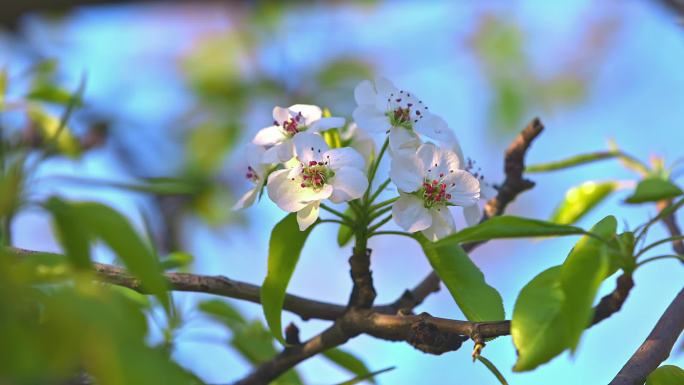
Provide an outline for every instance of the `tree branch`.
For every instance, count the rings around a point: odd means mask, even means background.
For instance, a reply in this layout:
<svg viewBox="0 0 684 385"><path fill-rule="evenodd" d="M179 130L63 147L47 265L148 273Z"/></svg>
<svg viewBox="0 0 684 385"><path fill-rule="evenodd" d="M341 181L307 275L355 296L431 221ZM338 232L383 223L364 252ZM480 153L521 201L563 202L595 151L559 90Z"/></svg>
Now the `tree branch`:
<svg viewBox="0 0 684 385"><path fill-rule="evenodd" d="M684 289L682 289L665 311L645 341L637 350L618 373L609 385L640 385L644 383L647 376L659 366L669 355L674 344L684 328Z"/></svg>
<svg viewBox="0 0 684 385"><path fill-rule="evenodd" d="M672 237L681 236L682 233L675 216L675 213L662 218L663 223ZM680 239L678 240L672 240L672 246L673 250L679 255L684 255L684 242ZM671 202L668 201L658 202L657 208L661 211L667 207Z"/></svg>

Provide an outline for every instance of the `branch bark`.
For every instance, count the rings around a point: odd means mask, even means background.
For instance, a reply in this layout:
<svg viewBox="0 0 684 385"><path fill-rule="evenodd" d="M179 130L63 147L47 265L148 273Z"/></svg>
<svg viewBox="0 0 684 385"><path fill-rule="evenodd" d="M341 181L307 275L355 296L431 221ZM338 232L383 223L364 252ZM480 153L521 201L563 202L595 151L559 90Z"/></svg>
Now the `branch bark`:
<svg viewBox="0 0 684 385"><path fill-rule="evenodd" d="M647 376L659 366L669 355L674 344L684 328L684 289L682 289L668 307L644 342L637 350L618 373L609 385L640 385L644 383Z"/></svg>

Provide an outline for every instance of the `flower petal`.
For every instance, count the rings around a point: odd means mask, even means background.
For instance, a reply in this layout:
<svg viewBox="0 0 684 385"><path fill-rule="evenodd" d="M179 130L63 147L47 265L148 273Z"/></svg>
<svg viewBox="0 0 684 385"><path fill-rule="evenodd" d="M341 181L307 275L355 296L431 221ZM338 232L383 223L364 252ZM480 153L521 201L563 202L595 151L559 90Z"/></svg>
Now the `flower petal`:
<svg viewBox="0 0 684 385"><path fill-rule="evenodd" d="M261 159L261 163L268 164L286 162L293 158L294 154L294 149L293 144L291 140L287 140L275 145L264 152Z"/></svg>
<svg viewBox="0 0 684 385"><path fill-rule="evenodd" d="M357 105L375 105L377 95L374 88L372 83L368 80L363 80L355 87L354 91L354 95Z"/></svg>
<svg viewBox="0 0 684 385"><path fill-rule="evenodd" d="M309 204L301 210L297 212L297 220L299 227L299 231L304 231L310 226L318 219L319 215L319 209L320 201L316 201Z"/></svg>
<svg viewBox="0 0 684 385"><path fill-rule="evenodd" d="M368 186L368 181L366 176L360 169L349 167L344 167L336 171L334 179L332 183L333 187L333 192L330 198L331 201L335 203L340 203L356 199L362 197Z"/></svg>
<svg viewBox="0 0 684 385"><path fill-rule="evenodd" d="M322 112L321 108L315 105L300 104L296 104L289 107L290 112L292 116L296 116L300 112L304 118L303 124L309 126L315 121L319 120L322 116Z"/></svg>
<svg viewBox="0 0 684 385"><path fill-rule="evenodd" d="M455 225L453 217L448 207L440 207L438 208L433 208L430 213L432 217L432 225L421 232L429 239L434 242L447 236L455 231Z"/></svg>
<svg viewBox="0 0 684 385"><path fill-rule="evenodd" d="M424 230L430 227L432 223L432 217L428 210L423 205L422 200L412 195L402 194L398 200L393 204L392 211L392 215L396 223L405 230L413 233L419 231Z"/></svg>
<svg viewBox="0 0 684 385"><path fill-rule="evenodd" d="M359 169L363 169L364 165L364 160L362 155L354 149L350 147L345 147L341 148L338 148L326 151L323 155L323 159L328 162L328 165L331 169L336 170L345 167L351 167Z"/></svg>
<svg viewBox="0 0 684 385"><path fill-rule="evenodd" d="M261 183L245 193L234 205L231 210L238 210L249 207L253 204L255 200L258 195L261 185Z"/></svg>
<svg viewBox="0 0 684 385"><path fill-rule="evenodd" d="M476 204L480 197L480 184L477 178L463 170L457 170L449 175L449 182L447 189L447 193L451 194L450 202L460 206L470 206Z"/></svg>
<svg viewBox="0 0 684 385"><path fill-rule="evenodd" d="M345 119L340 117L325 117L327 118L322 118L315 121L308 128L313 131L321 131L330 129L343 127L345 123Z"/></svg>
<svg viewBox="0 0 684 385"><path fill-rule="evenodd" d="M275 106L272 113L273 118L277 123L282 125L282 123L288 121L290 118L290 111L286 108Z"/></svg>
<svg viewBox="0 0 684 385"><path fill-rule="evenodd" d="M389 175L391 179L400 190L404 192L413 192L419 189L423 181L423 175L422 164L418 158L414 155L398 155L393 158L391 163Z"/></svg>
<svg viewBox="0 0 684 385"><path fill-rule="evenodd" d="M388 119L381 110L379 110L373 106L367 105L360 105L353 112L353 118L359 127L372 132L385 132L390 129L391 126Z"/></svg>
<svg viewBox="0 0 684 385"><path fill-rule="evenodd" d="M423 114L423 119L418 119L418 122L414 123L414 130L433 139L441 141L445 141L453 140L454 136L447 124L441 117L431 113Z"/></svg>
<svg viewBox="0 0 684 385"><path fill-rule="evenodd" d="M295 135L292 140L294 142L295 152L297 157L302 163L307 164L311 161L321 161L323 153L329 149L322 136L313 133L301 132Z"/></svg>
<svg viewBox="0 0 684 385"><path fill-rule="evenodd" d="M245 152L247 161L247 165L251 167L256 171L260 171L264 167L263 162L263 156L266 150L263 146L256 145L252 143L247 143L245 146ZM264 175L259 174L260 178Z"/></svg>
<svg viewBox="0 0 684 385"><path fill-rule="evenodd" d="M300 182L294 181L288 175L291 170L285 169L281 170L275 171L269 175L267 186L269 198L281 209L288 212L295 212L300 210L306 206L306 203L303 203L298 193L299 191L303 190L299 185Z"/></svg>
<svg viewBox="0 0 684 385"><path fill-rule="evenodd" d="M400 92L397 88L392 82L387 79L383 77L377 77L375 80L375 88L377 92L377 95L381 102L383 102L383 100L386 105L386 99L392 94L397 94Z"/></svg>
<svg viewBox="0 0 684 385"><path fill-rule="evenodd" d="M269 126L258 131L251 143L262 146L271 146L280 143L288 138L287 137L281 127L277 126Z"/></svg>
<svg viewBox="0 0 684 385"><path fill-rule="evenodd" d="M422 143L419 137L411 130L401 127L391 127L389 134L389 144L392 155L404 152L415 153L416 150Z"/></svg>
<svg viewBox="0 0 684 385"><path fill-rule="evenodd" d="M482 216L482 210L478 204L474 204L474 205L463 207L463 214L466 222L469 226L473 226L479 223Z"/></svg>

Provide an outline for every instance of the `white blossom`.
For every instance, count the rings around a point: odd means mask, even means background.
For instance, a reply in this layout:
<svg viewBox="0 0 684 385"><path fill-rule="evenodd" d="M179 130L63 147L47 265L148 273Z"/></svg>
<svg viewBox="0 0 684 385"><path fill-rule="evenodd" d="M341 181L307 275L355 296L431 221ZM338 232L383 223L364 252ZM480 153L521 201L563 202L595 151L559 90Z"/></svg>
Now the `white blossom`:
<svg viewBox="0 0 684 385"><path fill-rule="evenodd" d="M372 159L376 153L376 144L372 137L367 134L363 129L359 128L357 124L352 122L346 129L341 131L340 135L343 146L348 146L358 151L363 157L368 168Z"/></svg>
<svg viewBox="0 0 684 385"><path fill-rule="evenodd" d="M293 137L293 141L295 150L296 162L288 162L293 167L271 172L267 184L269 197L282 209L288 212L297 212L297 219L300 230L304 230L316 221L319 215L320 202L325 199L329 199L334 203L339 203L359 198L363 195L368 186L367 178L363 170L364 166L364 159L356 150L346 147L329 150L323 138L318 134L308 133L299 133Z"/></svg>
<svg viewBox="0 0 684 385"><path fill-rule="evenodd" d="M447 124L442 118L430 112L427 106L413 93L398 89L388 80L384 78L377 78L374 83L366 80L358 84L354 91L354 95L358 105L353 114L354 121L361 127L370 131L383 132L388 132L390 149L392 154L403 152L414 152L422 143L418 133L445 143L456 139Z"/></svg>
<svg viewBox="0 0 684 385"><path fill-rule="evenodd" d="M420 146L416 152L411 154L405 153L399 154L392 159L390 171L390 177L399 189L400 198L393 204L392 213L393 217L397 224L405 230L411 232L421 231L429 239L433 241L440 239L455 231L455 223L448 206L452 205L461 206L466 210L477 205L480 195L480 184L477 178L461 168L459 157L454 151L438 147L430 142Z"/></svg>
<svg viewBox="0 0 684 385"><path fill-rule="evenodd" d="M262 163L262 158L265 151L264 147L249 143L246 147L247 169L245 175L246 179L254 186L249 190L237 201L233 207L233 210L243 209L252 205L261 191L264 185L267 172L271 165Z"/></svg>
<svg viewBox="0 0 684 385"><path fill-rule="evenodd" d="M454 141L450 146L457 155L459 159L460 168L470 173L478 179L480 184L480 198L483 202L496 196L497 192L492 182L487 179L483 174L481 169L476 166L476 162L470 158L466 159L459 143ZM479 204L474 205L463 208L466 221L468 225L478 224L482 217L483 212Z"/></svg>
<svg viewBox="0 0 684 385"><path fill-rule="evenodd" d="M291 159L294 155L294 149L292 139L295 135L301 132L314 132L343 126L345 122L344 118L336 117L322 117L322 111L320 107L313 105L298 104L285 108L276 106L273 110L273 125L259 130L252 142L257 145L264 146L268 148L263 155L263 163L274 163L285 162Z"/></svg>

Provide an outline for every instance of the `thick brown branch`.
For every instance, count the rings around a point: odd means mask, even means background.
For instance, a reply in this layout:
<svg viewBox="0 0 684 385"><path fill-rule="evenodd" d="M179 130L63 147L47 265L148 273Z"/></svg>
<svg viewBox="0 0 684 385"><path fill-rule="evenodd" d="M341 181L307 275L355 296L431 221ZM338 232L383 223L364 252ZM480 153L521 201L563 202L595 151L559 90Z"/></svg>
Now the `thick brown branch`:
<svg viewBox="0 0 684 385"><path fill-rule="evenodd" d="M505 152L504 164L505 180L498 188L497 196L489 200L485 207L485 213L482 222L493 216L501 215L509 204L521 193L534 187L534 182L523 178L523 171L525 167L524 158L532 143L545 128L538 118L534 118L516 137ZM405 292L393 305L398 309L405 309L409 310L421 304L427 296L439 290L440 280L435 272L430 272L413 290ZM469 252L483 243L464 244L464 249Z"/></svg>
<svg viewBox="0 0 684 385"><path fill-rule="evenodd" d="M647 376L661 364L669 355L674 344L684 328L684 289L682 289L665 311L645 341L623 367L609 385L639 385L643 384Z"/></svg>
<svg viewBox="0 0 684 385"><path fill-rule="evenodd" d="M350 273L353 283L353 287L349 302L350 307L368 308L372 306L376 296L376 292L373 285L372 272L370 269L370 260L371 250L364 247L361 249L355 249L353 255L349 258L350 269Z"/></svg>

